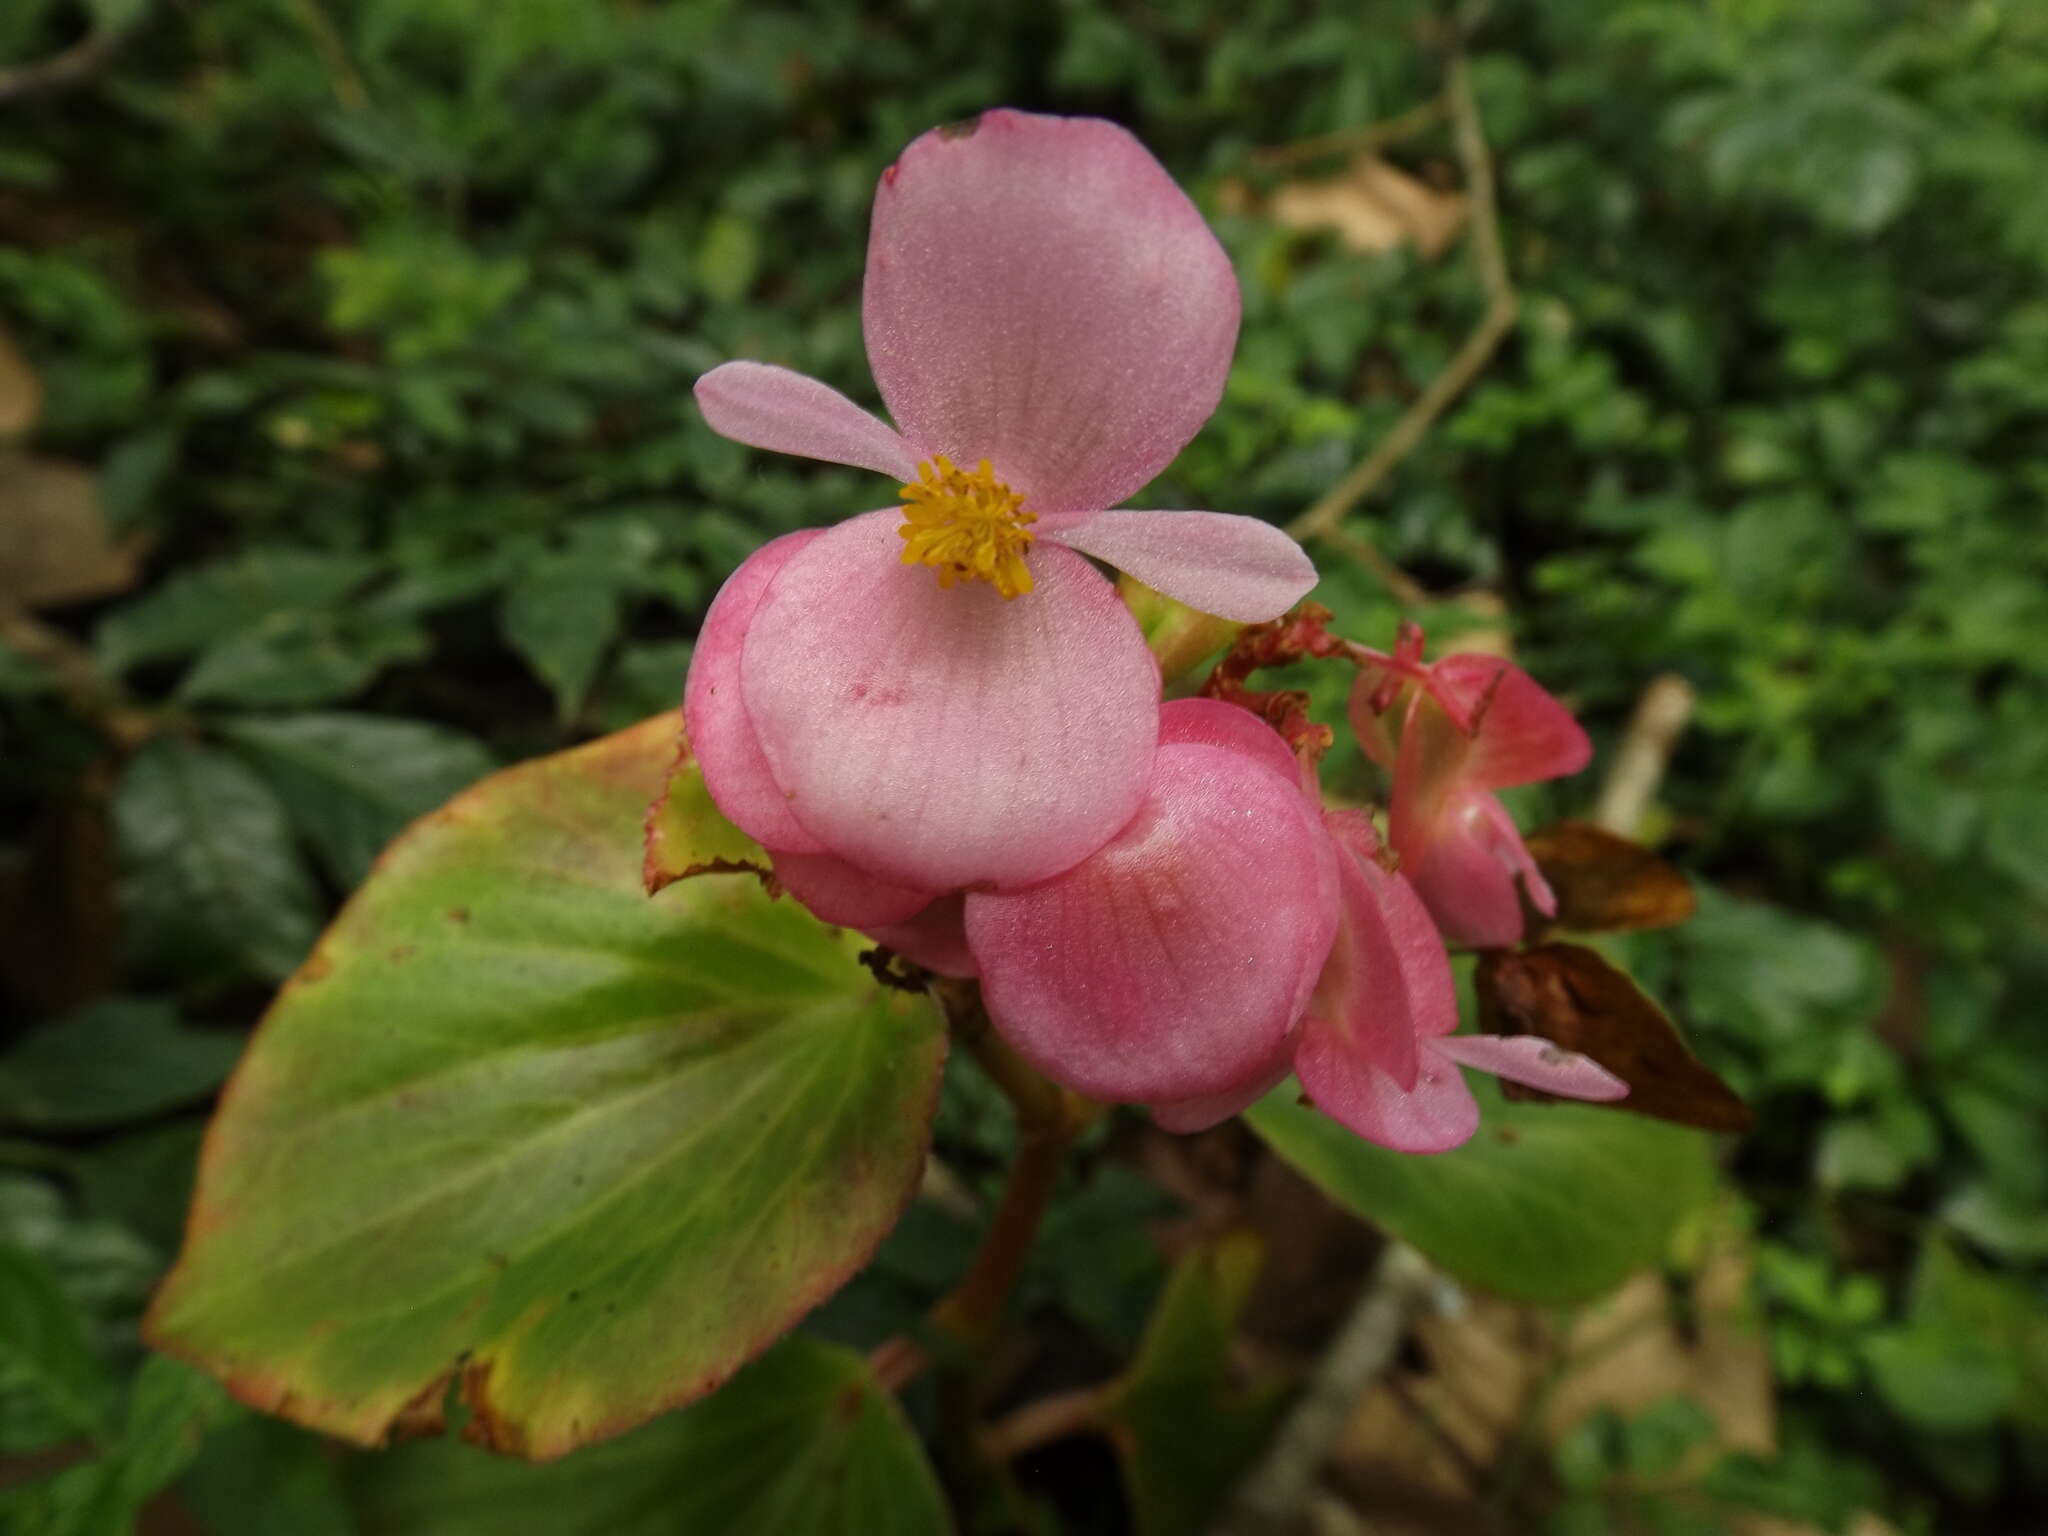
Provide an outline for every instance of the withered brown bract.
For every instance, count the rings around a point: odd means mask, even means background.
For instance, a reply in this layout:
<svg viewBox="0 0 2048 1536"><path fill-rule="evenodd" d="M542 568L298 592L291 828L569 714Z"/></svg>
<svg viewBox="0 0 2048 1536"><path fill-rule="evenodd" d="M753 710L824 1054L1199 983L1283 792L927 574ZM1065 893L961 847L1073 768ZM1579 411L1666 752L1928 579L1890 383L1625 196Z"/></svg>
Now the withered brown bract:
<svg viewBox="0 0 2048 1536"><path fill-rule="evenodd" d="M1689 1051L1669 1017L1630 980L1590 948L1552 942L1517 951L1497 950L1482 954L1475 978L1483 1032L1538 1035L1589 1057L1627 1082L1631 1093L1612 1107L1715 1132L1747 1131L1752 1119L1748 1106ZM1506 1082L1502 1087L1511 1100L1549 1100L1555 1096Z"/></svg>
<svg viewBox="0 0 2048 1536"><path fill-rule="evenodd" d="M1678 924L1693 915L1696 899L1684 875L1673 865L1641 845L1588 822L1568 820L1529 834L1524 841L1558 900L1558 912L1546 925L1564 931L1597 932L1653 929Z"/></svg>

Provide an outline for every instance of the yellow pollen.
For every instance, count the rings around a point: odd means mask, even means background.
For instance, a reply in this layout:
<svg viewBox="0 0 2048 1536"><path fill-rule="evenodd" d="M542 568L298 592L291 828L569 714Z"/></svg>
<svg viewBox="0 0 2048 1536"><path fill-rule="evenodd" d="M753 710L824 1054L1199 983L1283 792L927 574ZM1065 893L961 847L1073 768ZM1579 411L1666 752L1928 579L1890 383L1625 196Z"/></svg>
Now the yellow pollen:
<svg viewBox="0 0 2048 1536"><path fill-rule="evenodd" d="M898 530L905 543L901 561L935 567L941 588L949 588L961 580L990 582L1007 599L1032 591L1034 581L1023 557L1035 538L1027 529L1038 519L1023 509L1021 496L996 479L990 461L984 457L973 472L957 469L945 455L919 464L917 481L901 487L905 521Z"/></svg>

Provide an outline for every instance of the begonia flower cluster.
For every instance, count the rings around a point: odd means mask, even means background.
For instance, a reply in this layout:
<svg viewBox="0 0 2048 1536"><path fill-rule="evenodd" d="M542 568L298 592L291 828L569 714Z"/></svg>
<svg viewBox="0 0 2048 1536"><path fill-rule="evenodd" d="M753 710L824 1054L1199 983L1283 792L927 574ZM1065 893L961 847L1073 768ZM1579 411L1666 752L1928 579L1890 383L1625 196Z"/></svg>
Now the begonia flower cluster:
<svg viewBox="0 0 2048 1536"><path fill-rule="evenodd" d="M705 420L740 443L877 470L897 483L900 504L770 542L733 573L706 616L685 693L686 729L714 802L769 853L779 883L823 920L862 930L931 971L977 978L991 1021L1048 1077L1092 1097L1149 1105L1168 1129L1195 1130L1236 1113L1292 1073L1315 1105L1364 1136L1404 1151L1441 1151L1470 1137L1478 1115L1461 1063L1568 1096L1613 1099L1626 1090L1601 1067L1539 1039L1460 1036L1446 940L1477 947L1518 941L1524 895L1541 911L1549 895L1495 791L1583 767L1588 744L1568 712L1516 667L1456 654L1425 665L1418 635L1363 663L1351 716L1368 755L1393 771L1386 845L1367 812L1325 809L1308 760L1254 711L1217 698L1162 701L1159 665L1098 560L1201 612L1245 624L1278 619L1314 586L1314 567L1291 539L1261 520L1207 511L1114 511L1171 463L1219 401L1237 336L1241 301L1229 260L1193 205L1139 142L1111 123L1000 111L918 139L882 177L874 208L862 307L869 362L893 428L820 382L768 363L729 362L698 381Z"/></svg>

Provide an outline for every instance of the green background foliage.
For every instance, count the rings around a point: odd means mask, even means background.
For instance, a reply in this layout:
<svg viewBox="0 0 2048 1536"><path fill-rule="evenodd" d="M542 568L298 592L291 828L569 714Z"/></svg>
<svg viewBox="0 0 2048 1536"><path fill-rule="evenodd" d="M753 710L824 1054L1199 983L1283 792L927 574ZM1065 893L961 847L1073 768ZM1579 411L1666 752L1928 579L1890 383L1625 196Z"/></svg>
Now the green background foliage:
<svg viewBox="0 0 2048 1536"><path fill-rule="evenodd" d="M1244 340L1217 419L1143 499L1291 518L1373 446L1455 349L1483 302L1463 255L1365 254L1252 211L1284 176L1250 151L1407 111L1440 88L1438 22L1411 0L1343 10L1305 0L784 5L716 0L235 0L158 8L130 46L80 89L0 106L0 325L37 381L38 419L0 454L0 517L26 504L30 457L87 466L111 534L139 552L141 576L38 614L75 652L57 661L0 590L0 988L15 1029L0 1066L0 1303L24 1343L0 1363L0 1451L29 1451L81 1433L105 1453L24 1522L114 1521L179 1475L194 1507L282 1500L296 1531L352 1518L326 1463L159 1364L136 1378L135 1318L176 1243L204 1102L259 1009L390 836L488 766L567 746L672 706L708 596L757 542L889 499L872 477L752 454L707 432L688 401L695 375L732 355L790 363L869 400L856 309L868 198L878 170L918 131L995 103L1116 116L1152 145L1209 211L1245 286ZM1700 696L1648 831L1705 885L1695 922L1613 948L1758 1110L1757 1132L1729 1151L1781 1395L1781 1455L1715 1473L1748 1503L1830 1522L1862 1503L1930 1528L2011 1526L2048 1480L2038 1349L2048 1242L2048 673L2048 202L2048 14L2023 0L1498 0L1470 47L1521 313L1501 354L1350 528L1423 584L1433 632L1499 627L1610 749L1647 681L1674 671ZM1029 1295L1129 1352L1161 1263L1129 1234L1157 1197L1102 1176L1067 1191ZM824 1325L862 1336L946 1284L973 1235L921 1208ZM137 6L26 0L0 8L0 66L40 58ZM1399 603L1334 545L1317 551L1344 629L1383 643ZM1634 1463L1627 1442L1564 1479L1560 1529L1597 1529ZM950 1084L938 1136L963 1167L992 1168L1004 1149L971 1085ZM1436 127L1387 151L1424 181L1456 184L1450 139ZM1586 808L1578 782L1525 799L1525 814ZM1372 787L1342 756L1333 783Z"/></svg>

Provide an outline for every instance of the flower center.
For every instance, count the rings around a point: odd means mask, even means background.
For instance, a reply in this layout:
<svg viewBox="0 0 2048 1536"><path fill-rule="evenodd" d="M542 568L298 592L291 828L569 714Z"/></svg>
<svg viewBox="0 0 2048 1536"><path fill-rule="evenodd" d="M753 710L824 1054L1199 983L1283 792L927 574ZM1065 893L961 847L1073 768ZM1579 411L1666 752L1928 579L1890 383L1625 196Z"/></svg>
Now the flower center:
<svg viewBox="0 0 2048 1536"><path fill-rule="evenodd" d="M935 567L942 589L962 580L990 582L1007 599L1032 591L1034 581L1023 557L1035 538L1028 530L1037 517L1023 509L1021 496L996 479L989 460L984 457L973 472L957 469L945 455L919 464L917 481L901 487L905 521L898 530L905 543L901 561Z"/></svg>

